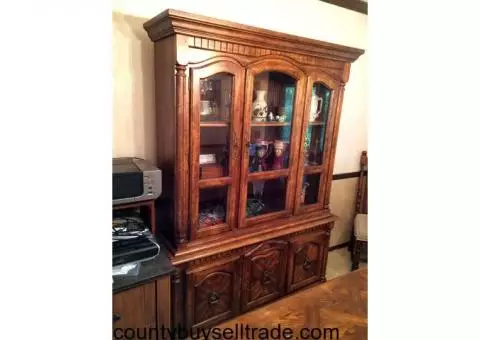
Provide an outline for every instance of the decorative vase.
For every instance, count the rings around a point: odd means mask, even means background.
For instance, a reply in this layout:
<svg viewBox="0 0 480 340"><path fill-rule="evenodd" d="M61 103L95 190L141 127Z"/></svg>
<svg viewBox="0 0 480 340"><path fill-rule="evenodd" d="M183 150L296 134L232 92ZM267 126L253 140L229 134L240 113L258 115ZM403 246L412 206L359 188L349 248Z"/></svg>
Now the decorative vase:
<svg viewBox="0 0 480 340"><path fill-rule="evenodd" d="M266 95L266 91L264 90L258 90L254 93L256 93L256 98L254 102L252 104L252 118L254 121L261 122L265 122L267 119L267 113L268 115L267 108L267 103L265 99Z"/></svg>
<svg viewBox="0 0 480 340"><path fill-rule="evenodd" d="M207 100L201 100L200 103L200 115L202 116L206 116L211 114L212 112L210 105L210 102Z"/></svg>
<svg viewBox="0 0 480 340"><path fill-rule="evenodd" d="M320 97L316 95L315 90L313 90L312 95L311 105L310 112L310 122L313 122L317 120L321 113L321 106L322 108L323 99Z"/></svg>

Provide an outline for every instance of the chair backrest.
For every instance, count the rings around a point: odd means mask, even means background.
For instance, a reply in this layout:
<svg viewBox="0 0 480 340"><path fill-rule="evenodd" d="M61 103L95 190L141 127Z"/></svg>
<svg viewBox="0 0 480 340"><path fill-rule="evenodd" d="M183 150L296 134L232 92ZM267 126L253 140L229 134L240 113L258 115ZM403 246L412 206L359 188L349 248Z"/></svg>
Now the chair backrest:
<svg viewBox="0 0 480 340"><path fill-rule="evenodd" d="M362 151L360 159L360 177L358 183L357 189L356 206L356 213L367 214L368 212L368 175L367 177L368 171L368 162L367 151Z"/></svg>

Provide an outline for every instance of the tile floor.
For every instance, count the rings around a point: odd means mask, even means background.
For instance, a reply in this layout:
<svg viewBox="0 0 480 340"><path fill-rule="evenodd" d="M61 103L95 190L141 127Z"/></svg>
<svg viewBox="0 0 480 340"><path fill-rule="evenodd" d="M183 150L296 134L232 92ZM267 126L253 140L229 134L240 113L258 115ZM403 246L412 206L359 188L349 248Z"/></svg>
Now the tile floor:
<svg viewBox="0 0 480 340"><path fill-rule="evenodd" d="M347 247L345 247L329 252L326 272L326 276L327 280L329 280L335 277L341 276L346 274L351 271L351 260L350 253ZM363 262L360 262L359 268L367 267L367 263Z"/></svg>

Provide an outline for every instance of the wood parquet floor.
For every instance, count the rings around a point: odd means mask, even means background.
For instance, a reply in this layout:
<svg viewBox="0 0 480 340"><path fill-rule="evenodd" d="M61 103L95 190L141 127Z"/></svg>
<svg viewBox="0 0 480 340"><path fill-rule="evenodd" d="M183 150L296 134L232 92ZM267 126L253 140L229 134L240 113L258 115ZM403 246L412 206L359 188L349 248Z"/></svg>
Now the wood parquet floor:
<svg viewBox="0 0 480 340"><path fill-rule="evenodd" d="M367 339L367 301L368 297L367 288L368 270L364 268L315 286L292 295L216 326L223 331L226 328L234 329L247 325L251 328L249 335L240 336L238 331L232 339L267 339L262 336L268 330L264 329L260 334L260 328L275 329L280 323L282 332L288 327L292 329L293 334L280 337L268 337L268 339L324 339L360 340ZM257 328L256 335L252 334L252 328Z"/></svg>

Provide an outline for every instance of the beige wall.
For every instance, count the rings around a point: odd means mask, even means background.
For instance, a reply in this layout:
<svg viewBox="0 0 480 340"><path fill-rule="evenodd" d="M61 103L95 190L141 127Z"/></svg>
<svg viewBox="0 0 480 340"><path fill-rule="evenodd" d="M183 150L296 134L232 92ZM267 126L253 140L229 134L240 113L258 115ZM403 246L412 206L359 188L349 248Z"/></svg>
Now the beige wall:
<svg viewBox="0 0 480 340"><path fill-rule="evenodd" d="M126 16L122 14L113 13L113 31L112 43L113 51L113 82L114 86L113 99L113 157L130 156L135 156L155 161L155 127L153 61L153 45L146 34L142 27L143 19Z"/></svg>
<svg viewBox="0 0 480 340"><path fill-rule="evenodd" d="M332 231L330 242L330 246L341 244L349 241L351 236L351 232L353 224L353 220L355 212L355 199L356 187L358 182L358 178L348 178L350 179L334 180L332 184L330 203L332 213L338 216L338 220L336 221L334 229Z"/></svg>
<svg viewBox="0 0 480 340"><path fill-rule="evenodd" d="M200 1L172 0L113 0L113 80L114 86L113 101L113 156L136 156L155 161L155 144L153 82L153 46L142 27L143 23L167 8L172 8L311 38L366 49L367 19L365 15L316 0L258 0L222 1L204 0ZM346 86L334 169L334 173L357 171L359 158L361 150L367 149L367 107L366 98L367 76L366 72L367 52L352 65L350 80ZM350 216L341 206L349 206L355 191L350 184L337 184L344 181L334 181L332 188L332 210ZM332 245L343 242L348 232L338 223L334 235L338 240L332 239Z"/></svg>

